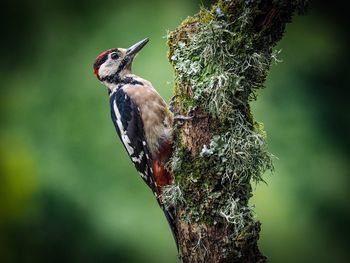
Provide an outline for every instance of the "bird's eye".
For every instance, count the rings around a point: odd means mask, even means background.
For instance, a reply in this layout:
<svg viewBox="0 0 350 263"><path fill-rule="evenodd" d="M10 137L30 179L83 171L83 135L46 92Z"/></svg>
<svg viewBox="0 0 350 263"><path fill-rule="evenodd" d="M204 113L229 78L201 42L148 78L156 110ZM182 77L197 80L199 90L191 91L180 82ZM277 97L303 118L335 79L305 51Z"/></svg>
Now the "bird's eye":
<svg viewBox="0 0 350 263"><path fill-rule="evenodd" d="M118 59L119 57L118 53L117 52L113 52L112 54L111 52L111 58L114 59Z"/></svg>

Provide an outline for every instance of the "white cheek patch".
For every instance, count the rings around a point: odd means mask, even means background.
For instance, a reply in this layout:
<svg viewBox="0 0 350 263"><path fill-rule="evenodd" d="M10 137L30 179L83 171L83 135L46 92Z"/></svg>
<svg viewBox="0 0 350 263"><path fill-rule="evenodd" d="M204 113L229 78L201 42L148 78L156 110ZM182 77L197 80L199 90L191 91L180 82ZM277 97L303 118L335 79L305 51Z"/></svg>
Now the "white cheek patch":
<svg viewBox="0 0 350 263"><path fill-rule="evenodd" d="M121 115L115 101L113 106L116 117L117 124L120 131L122 140L130 156L133 155L134 151L134 149L132 148L130 139L127 134L127 131L124 130L121 120Z"/></svg>
<svg viewBox="0 0 350 263"><path fill-rule="evenodd" d="M109 58L108 57L107 61L100 66L98 74L99 74L100 78L105 78L103 77L109 76L115 74L118 68L118 67L117 63L113 60Z"/></svg>

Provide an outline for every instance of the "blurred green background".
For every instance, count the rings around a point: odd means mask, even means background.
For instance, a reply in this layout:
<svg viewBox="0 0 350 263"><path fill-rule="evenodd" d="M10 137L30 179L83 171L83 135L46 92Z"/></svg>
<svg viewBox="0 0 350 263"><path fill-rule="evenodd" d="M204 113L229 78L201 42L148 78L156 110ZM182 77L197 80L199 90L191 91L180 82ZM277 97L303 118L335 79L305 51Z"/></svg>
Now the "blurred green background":
<svg viewBox="0 0 350 263"><path fill-rule="evenodd" d="M176 249L166 222L151 193L140 179L117 137L110 119L107 92L92 74L92 63L98 54L110 47L127 47L145 37L150 37L151 41L134 62L134 72L150 80L168 101L172 93L172 70L166 58L165 32L174 29L186 16L196 13L201 2L196 0L158 1L134 1L50 0L15 1L3 0L1 4L1 40L0 163L0 262L131 262L177 262ZM269 136L269 148L279 159L275 161L275 173L264 175L268 184L254 186L255 195L252 201L256 206L256 213L262 224L260 246L271 262L350 262L349 143L349 44L346 8L341 5L341 1L335 0L331 4L313 3L307 16L297 17L289 24L284 38L277 48L282 50L280 57L284 62L272 67L267 86L253 106L257 119L264 122Z"/></svg>

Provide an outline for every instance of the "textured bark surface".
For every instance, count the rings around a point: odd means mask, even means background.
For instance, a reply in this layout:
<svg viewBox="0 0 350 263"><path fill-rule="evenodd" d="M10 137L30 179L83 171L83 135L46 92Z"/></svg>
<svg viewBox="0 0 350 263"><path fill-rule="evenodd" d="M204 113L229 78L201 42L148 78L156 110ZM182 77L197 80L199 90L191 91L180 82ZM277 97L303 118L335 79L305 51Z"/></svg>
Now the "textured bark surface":
<svg viewBox="0 0 350 263"><path fill-rule="evenodd" d="M259 251L256 241L251 245L242 244L241 254L239 258L235 259L234 255L230 256L224 255L223 250L224 246L227 246L227 238L230 233L230 230L220 224L214 225L209 224L187 223L182 220L178 220L178 226L180 231L179 242L179 246L181 250L180 256L183 263L198 262L216 262L220 263L233 262L266 262L266 257ZM185 211L179 211L178 217L181 217Z"/></svg>
<svg viewBox="0 0 350 263"><path fill-rule="evenodd" d="M233 245L229 239L232 229L230 225L219 223L214 224L210 223L192 222L185 221L186 215L186 210L179 207L177 211L177 225L179 233L179 240L180 258L183 263L204 262L222 263L229 262L266 262L266 257L262 255L258 248L257 241L259 239L260 223L256 221L251 230L252 235L248 238L243 236L235 241L237 244ZM198 156L204 145L209 145L214 132L218 128L216 123L209 115L198 108L189 112L191 119L184 122L178 131L178 138L182 147L186 149L191 157ZM239 247L239 257L236 255L228 255L224 253L234 247ZM187 113L181 111L182 109L178 103L176 107L178 114L183 115ZM187 86L186 91L186 95L191 95L191 91ZM207 175L210 176L209 170Z"/></svg>
<svg viewBox="0 0 350 263"><path fill-rule="evenodd" d="M249 101L256 99L256 92L263 87L271 63L276 57L273 48L283 35L286 23L290 22L292 14L305 8L305 0L286 1L220 0L208 10L204 9L194 16L188 18L173 32L168 35L169 57L175 71L175 94L173 104L175 115L190 116L189 120L179 121L174 130L175 147L170 166L175 176L175 185L169 188L163 198L165 204L175 209L178 231L179 254L182 262L265 262L266 258L259 250L258 245L260 222L256 220L252 208L248 202L252 194L251 181L259 182L263 180L261 176L267 169L272 169L271 156L266 149L265 133L261 124L255 121L250 111Z"/></svg>

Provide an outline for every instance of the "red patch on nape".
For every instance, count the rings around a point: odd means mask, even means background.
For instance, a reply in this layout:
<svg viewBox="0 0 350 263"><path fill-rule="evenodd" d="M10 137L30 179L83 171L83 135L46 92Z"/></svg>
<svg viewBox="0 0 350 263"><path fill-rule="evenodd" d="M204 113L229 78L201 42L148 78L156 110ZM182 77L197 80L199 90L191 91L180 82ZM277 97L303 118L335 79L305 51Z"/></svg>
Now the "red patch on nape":
<svg viewBox="0 0 350 263"><path fill-rule="evenodd" d="M100 54L96 59L96 63L97 63L102 60L102 58L106 57L104 56L106 55L112 52L113 52L114 49L108 49L108 50Z"/></svg>
<svg viewBox="0 0 350 263"><path fill-rule="evenodd" d="M94 68L94 74L99 80L99 73L98 75L99 68Z"/></svg>

